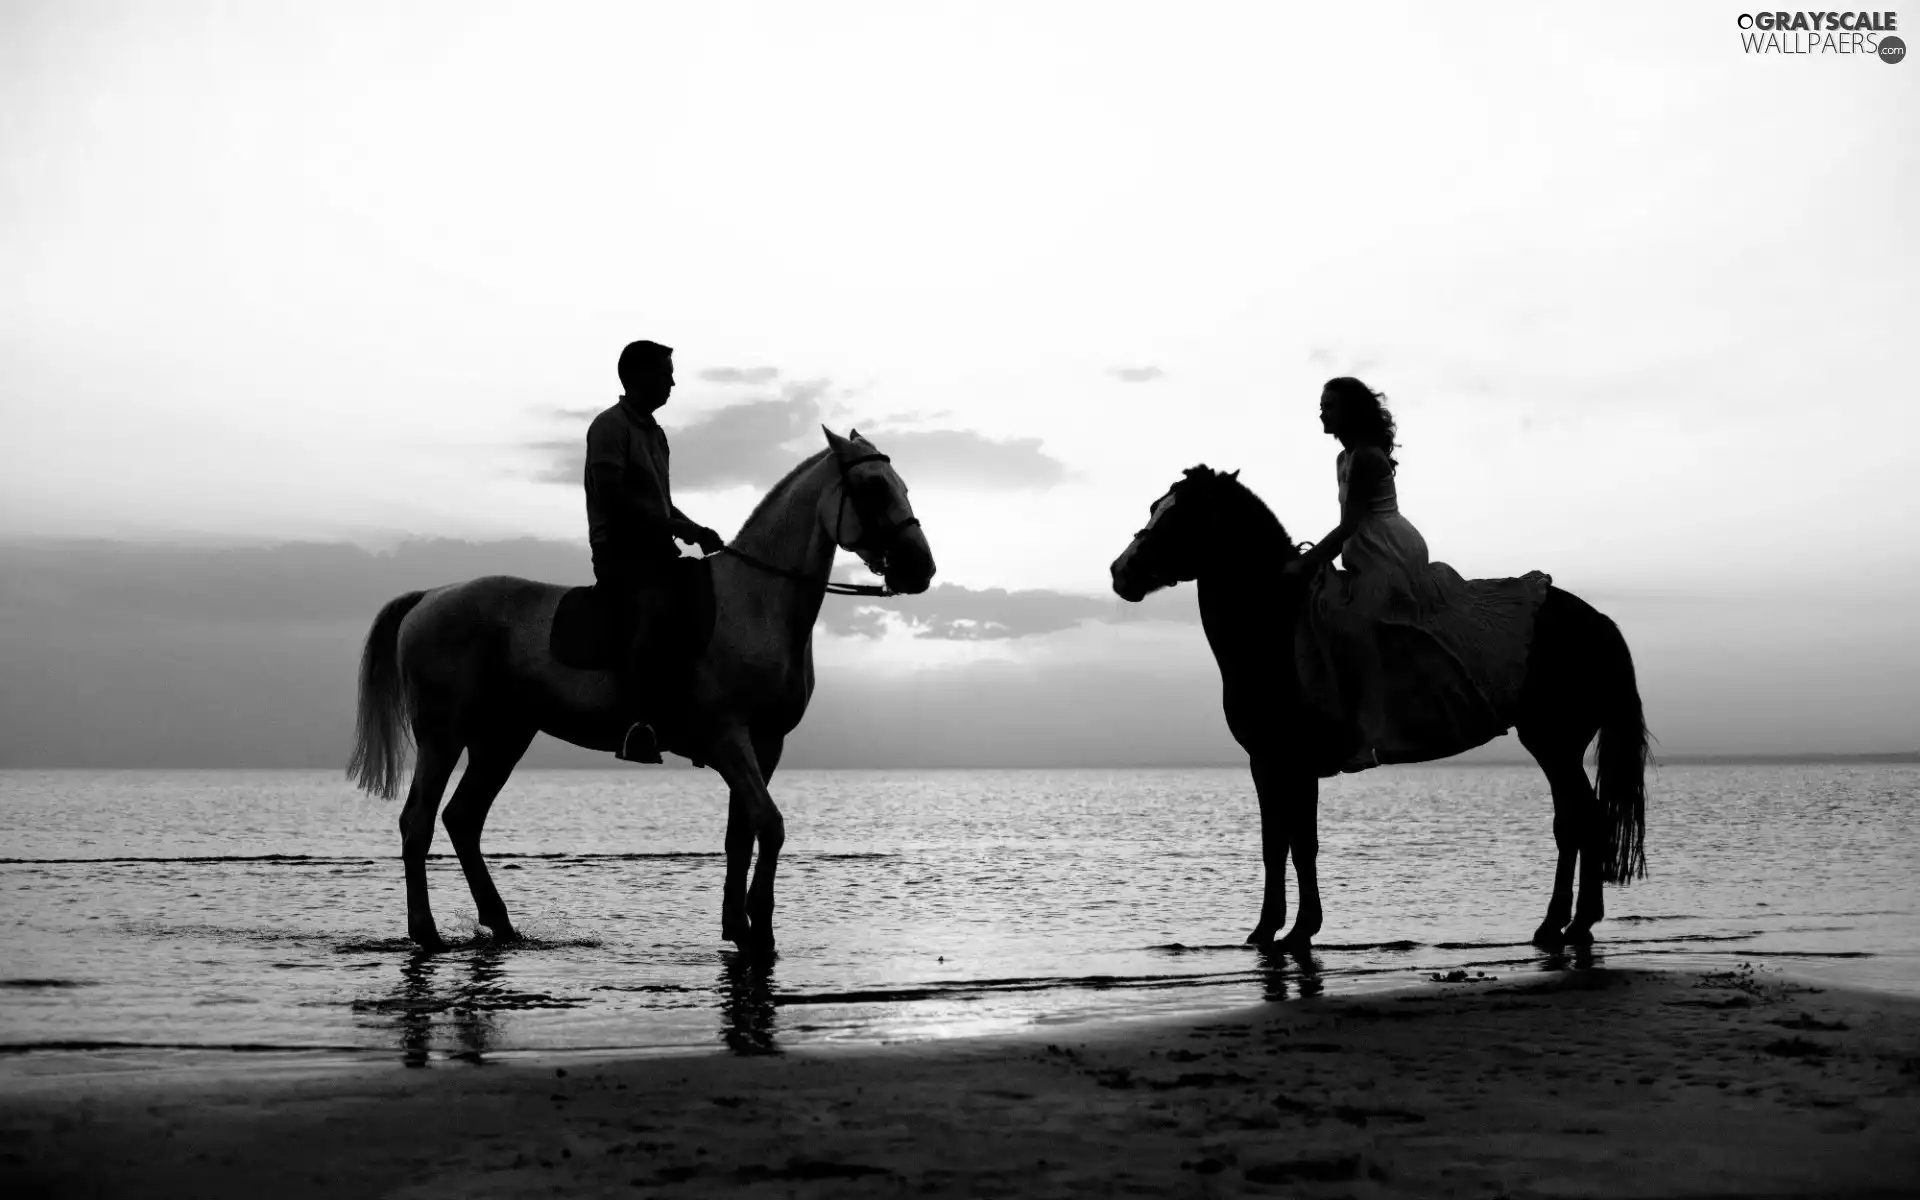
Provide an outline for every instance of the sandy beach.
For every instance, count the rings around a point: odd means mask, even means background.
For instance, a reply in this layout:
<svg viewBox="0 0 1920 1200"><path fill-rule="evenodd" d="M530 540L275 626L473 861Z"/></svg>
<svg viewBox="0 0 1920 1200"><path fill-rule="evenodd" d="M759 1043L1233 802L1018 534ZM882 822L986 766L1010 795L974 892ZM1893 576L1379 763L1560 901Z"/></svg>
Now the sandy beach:
<svg viewBox="0 0 1920 1200"><path fill-rule="evenodd" d="M371 1067L297 1073L195 1070L17 1078L0 1101L0 1187L8 1196L109 1196L928 1195L1283 1194L1313 1196L1911 1196L1920 1177L1920 1001L1798 984L1766 973L1669 974L1598 969L1431 986L1384 996L1309 999L1237 1011L1202 1021L1067 1027L1030 1036L751 1057L716 1055L535 1065Z"/></svg>

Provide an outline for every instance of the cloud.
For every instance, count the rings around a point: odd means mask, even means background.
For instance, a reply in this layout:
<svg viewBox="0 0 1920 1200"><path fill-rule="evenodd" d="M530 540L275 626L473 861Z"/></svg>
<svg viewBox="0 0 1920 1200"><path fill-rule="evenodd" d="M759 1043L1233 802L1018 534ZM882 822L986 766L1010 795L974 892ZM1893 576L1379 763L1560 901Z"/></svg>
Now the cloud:
<svg viewBox="0 0 1920 1200"><path fill-rule="evenodd" d="M925 430L921 431L893 431L873 435L871 439L893 458L894 464L910 484L925 483L987 489L1047 489L1065 481L1069 475L1065 464L1043 451L1039 438L993 439L969 430Z"/></svg>
<svg viewBox="0 0 1920 1200"><path fill-rule="evenodd" d="M382 603L398 594L484 575L503 574L568 585L592 582L590 556L584 543L530 538L477 542L448 539L413 539L382 553L339 542L215 548L73 540L0 544L0 616L30 611L57 611L99 621L157 618L218 622L369 620ZM1119 622L1146 620L1198 621L1192 588L1175 589L1134 606L1114 598L1045 590L974 589L944 582L920 595L833 602L822 611L822 628L828 633L878 635L891 620L922 637L979 640L1040 636L1092 620ZM846 579L859 572L843 560L835 576Z"/></svg>
<svg viewBox="0 0 1920 1200"><path fill-rule="evenodd" d="M539 464L531 470L530 476L535 482L560 484L578 487L584 486L585 451L584 427L591 418L591 413L582 422L581 438L569 440L544 440L527 443L525 449L532 451Z"/></svg>
<svg viewBox="0 0 1920 1200"><path fill-rule="evenodd" d="M585 544L526 539L490 542L417 540L385 553L326 543L222 549L101 542L0 543L0 766L341 767L349 741L359 648L378 606L398 593L497 572L566 584L591 578ZM1183 586L1134 606L1100 595L942 586L918 597L829 601L823 609L821 687L786 760L796 766L1088 764L1235 760L1218 711L1219 674L1196 628L1194 588ZM1796 601L1756 595L1713 602L1705 626L1687 597L1614 590L1597 581L1580 589L1616 612L1633 647L1650 719L1667 753L1911 749L1920 678L1879 598L1811 592ZM899 629L923 638L999 642L981 661L900 667L893 648L867 638ZM605 765L605 758L542 739L528 765ZM1146 621L1186 622L1185 628L1120 628Z"/></svg>
<svg viewBox="0 0 1920 1200"><path fill-rule="evenodd" d="M765 488L780 480L795 464L795 443L805 439L810 450L818 447L822 399L829 389L825 381L796 381L782 384L776 397L748 401L715 410L671 432L672 480L675 489L692 491L744 485Z"/></svg>
<svg viewBox="0 0 1920 1200"><path fill-rule="evenodd" d="M824 381L784 382L772 396L732 404L697 416L673 429L671 404L665 412L670 429L672 483L676 492L715 490L735 486L769 487L796 464L796 442L807 441L806 451L815 448L823 400L830 386ZM583 422L577 436L566 440L541 439L526 444L538 463L529 474L536 481L580 487L584 476L585 430ZM575 420L583 414L563 412Z"/></svg>
<svg viewBox="0 0 1920 1200"><path fill-rule="evenodd" d="M1382 365L1384 358L1378 353L1361 353L1325 346L1316 346L1309 349L1307 360L1310 365L1342 374L1360 376Z"/></svg>
<svg viewBox="0 0 1920 1200"><path fill-rule="evenodd" d="M699 415L670 431L672 484L676 493L739 487L769 488L792 468L797 456L818 448L819 428L834 389L826 380L783 381L772 395L731 404ZM1032 438L996 439L965 429L868 431L911 482L981 489L1045 489L1067 480L1068 469ZM584 473L584 428L577 437L564 440L545 438L525 444L537 463L529 473L535 481L579 487ZM561 410L576 422L582 414Z"/></svg>
<svg viewBox="0 0 1920 1200"><path fill-rule="evenodd" d="M917 425L932 421L947 420L952 418L954 414L951 410L942 410L927 412L917 410L892 413L876 418L863 418L857 421L855 425L876 428Z"/></svg>
<svg viewBox="0 0 1920 1200"><path fill-rule="evenodd" d="M506 574L565 584L592 582L590 555L584 543L528 538L482 542L439 539L410 540L383 554L343 543L294 543L260 547L204 548L97 541L51 541L0 545L0 616L32 611L57 611L95 622L156 618L212 622L366 621L392 596L488 574Z"/></svg>
<svg viewBox="0 0 1920 1200"><path fill-rule="evenodd" d="M832 634L882 636L894 616L918 637L957 640L993 640L1024 637L1058 631L1101 616L1119 603L1049 590L1008 591L1003 589L974 590L951 584L939 584L920 596L888 598L874 603L827 608L822 615L823 628Z"/></svg>
<svg viewBox="0 0 1920 1200"><path fill-rule="evenodd" d="M1148 365L1136 367L1119 367L1110 369L1109 374L1125 382L1136 383L1155 381L1165 377L1165 372L1157 366Z"/></svg>
<svg viewBox="0 0 1920 1200"><path fill-rule="evenodd" d="M378 554L345 543L213 548L86 541L0 544L0 766L178 766L341 767L349 744L360 641L378 608L395 594L487 574L510 574L558 583L586 582L591 572L584 544L525 539L490 542L420 540ZM1160 716L1116 698L1161 693L1171 684L1152 668L1102 662L1080 670L984 665L883 680L846 666L827 668L806 726L793 740L790 764L824 766L1014 762L1209 757L1222 737L1217 716L1191 704L1193 730L1172 735ZM1133 614L1149 607L1047 591L1014 592L943 585L927 595L860 605L835 598L822 612L822 634L859 634L902 620L928 638L1036 637L1109 614ZM542 738L527 765L605 765L605 758ZM1209 659L1198 653L1179 671L1197 697L1217 688ZM869 738L878 718L902 740L875 760Z"/></svg>
<svg viewBox="0 0 1920 1200"><path fill-rule="evenodd" d="M1027 638L1062 631L1090 621L1117 623L1152 620L1198 623L1199 615L1192 588L1175 590L1142 605L1125 604L1114 597L1100 597L1042 589L1011 591L996 588L977 590L954 584L939 584L920 596L891 597L853 604L828 606L821 616L824 631L844 636L881 637L891 626L903 627L916 637L949 640L978 641Z"/></svg>
<svg viewBox="0 0 1920 1200"><path fill-rule="evenodd" d="M780 376L778 369L770 366L743 367L723 367L704 369L696 374L699 379L710 383L757 385L770 383Z"/></svg>

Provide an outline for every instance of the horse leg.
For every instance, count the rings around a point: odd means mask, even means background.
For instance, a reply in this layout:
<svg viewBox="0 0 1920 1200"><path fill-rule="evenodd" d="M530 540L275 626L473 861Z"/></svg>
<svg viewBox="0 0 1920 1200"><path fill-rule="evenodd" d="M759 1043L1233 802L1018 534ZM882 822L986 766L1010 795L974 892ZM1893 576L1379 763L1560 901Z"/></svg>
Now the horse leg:
<svg viewBox="0 0 1920 1200"><path fill-rule="evenodd" d="M761 773L763 783L769 783L783 755L784 743L784 735L756 730L752 736L755 759Z"/></svg>
<svg viewBox="0 0 1920 1200"><path fill-rule="evenodd" d="M476 906L479 923L488 928L497 942L518 940L505 907L479 850L481 835L491 805L530 744L535 731L529 727L474 740L468 747L468 764L444 812L442 819L467 879Z"/></svg>
<svg viewBox="0 0 1920 1200"><path fill-rule="evenodd" d="M1577 946L1589 946L1594 940L1592 929L1605 915L1603 877L1608 851L1608 831L1605 811L1579 757L1573 757L1567 774L1569 790L1573 791L1579 801L1579 819L1577 823L1580 844L1579 889L1572 922L1565 930L1566 942Z"/></svg>
<svg viewBox="0 0 1920 1200"><path fill-rule="evenodd" d="M1317 879L1317 819L1318 777L1310 771L1289 764L1282 773L1282 806L1287 826L1286 834L1300 888L1300 903L1293 928L1279 943L1281 950L1293 953L1306 951L1322 926L1322 911Z"/></svg>
<svg viewBox="0 0 1920 1200"><path fill-rule="evenodd" d="M1588 901L1587 867L1597 868L1598 856L1582 853L1589 843L1590 829L1595 826L1600 807L1583 765L1584 746L1567 738L1547 738L1524 727L1519 730L1521 742L1536 759L1549 780L1554 806L1553 832L1558 854L1552 893L1547 911L1531 942L1542 949L1557 950L1575 938L1575 930L1567 927L1573 916L1573 890L1576 862L1582 869L1581 899L1584 906ZM1582 928L1588 942L1592 934ZM1597 876L1594 889L1597 896Z"/></svg>
<svg viewBox="0 0 1920 1200"><path fill-rule="evenodd" d="M1255 928L1246 939L1247 944L1264 945L1273 941L1277 931L1284 927L1287 917L1287 866L1289 850L1288 834L1281 779L1276 760L1267 754L1253 756L1250 766L1259 801L1264 872L1264 892L1260 916Z"/></svg>
<svg viewBox="0 0 1920 1200"><path fill-rule="evenodd" d="M758 851L746 900L746 909L753 928L766 952L773 950L772 917L775 904L775 878L779 856L784 844L784 818L771 798L767 785L783 754L784 738L777 736L755 736L752 740L755 764L758 769L764 806L764 812L757 831Z"/></svg>
<svg viewBox="0 0 1920 1200"><path fill-rule="evenodd" d="M445 736L435 736L416 726L415 736L418 749L408 796L399 821L407 896L409 938L430 953L446 949L431 912L425 868L427 855L434 835L434 822L445 787L459 756L459 746Z"/></svg>
<svg viewBox="0 0 1920 1200"><path fill-rule="evenodd" d="M729 780L729 807L724 842L727 861L722 898L722 938L744 947L749 939L750 923L746 915L745 894L753 844L751 800Z"/></svg>
<svg viewBox="0 0 1920 1200"><path fill-rule="evenodd" d="M1561 773L1542 762L1548 773L1553 801L1553 832L1557 854L1552 890L1547 911L1531 940L1533 945L1550 950L1558 949L1565 944L1564 929L1571 917L1573 898L1573 879L1579 851L1579 801L1566 784L1555 781L1554 776Z"/></svg>
<svg viewBox="0 0 1920 1200"><path fill-rule="evenodd" d="M772 918L778 855L784 841L784 819L768 793L750 734L737 728L715 740L709 762L729 784L729 816L726 835L727 870L723 899L723 937L743 947L769 953L773 950ZM760 851L758 863L752 863L754 844L757 839ZM748 865L753 865L751 890L747 888Z"/></svg>

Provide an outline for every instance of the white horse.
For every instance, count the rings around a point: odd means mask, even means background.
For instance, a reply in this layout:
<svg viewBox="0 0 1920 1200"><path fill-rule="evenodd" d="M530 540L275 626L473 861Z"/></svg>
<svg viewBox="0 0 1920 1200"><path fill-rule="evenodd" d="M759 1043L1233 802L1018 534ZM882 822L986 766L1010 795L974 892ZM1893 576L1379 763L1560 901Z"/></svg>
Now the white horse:
<svg viewBox="0 0 1920 1200"><path fill-rule="evenodd" d="M928 542L908 503L907 488L886 457L854 430L849 440L824 429L829 447L805 460L763 498L729 547L693 568L712 572L713 630L691 672L685 705L664 748L715 768L730 787L721 936L743 947L771 953L776 869L785 823L767 788L787 735L801 722L815 685L810 640L838 547L853 551L896 593L925 592L935 570ZM347 773L365 790L391 799L397 791L409 734L418 751L400 824L410 938L428 950L444 949L429 904L425 864L442 795L463 749L469 761L442 818L477 905L479 922L501 941L517 936L480 852L480 838L490 806L538 731L596 750L615 751L630 721L618 708L611 670L570 668L553 656L554 619L569 588L506 576L490 576L396 597L375 617L361 660L356 742Z"/></svg>

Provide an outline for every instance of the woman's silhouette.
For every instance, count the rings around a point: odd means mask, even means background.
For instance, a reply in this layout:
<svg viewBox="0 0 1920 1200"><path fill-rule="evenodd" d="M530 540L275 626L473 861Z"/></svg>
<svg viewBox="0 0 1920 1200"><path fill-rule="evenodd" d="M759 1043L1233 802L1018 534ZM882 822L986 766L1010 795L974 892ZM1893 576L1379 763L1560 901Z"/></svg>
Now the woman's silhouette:
<svg viewBox="0 0 1920 1200"><path fill-rule="evenodd" d="M1341 555L1347 570L1414 588L1427 571L1430 556L1423 536L1399 511L1394 481L1396 428L1382 396L1355 377L1338 377L1327 382L1320 398L1320 416L1323 430L1344 446L1335 461L1341 509L1341 523L1292 568L1295 573L1311 571Z"/></svg>
<svg viewBox="0 0 1920 1200"><path fill-rule="evenodd" d="M1500 639L1508 630L1480 619L1465 580L1446 563L1432 563L1424 536L1399 510L1395 479L1396 428L1383 396L1355 377L1338 377L1325 383L1320 400L1321 427L1344 446L1336 460L1341 515L1339 525L1284 571L1292 580L1307 580L1341 557L1345 571L1330 574L1313 601L1325 628L1334 636L1361 746L1346 768L1352 770L1417 757L1416 715L1395 704L1394 697L1440 675L1459 679L1448 721L1470 736L1475 725L1504 732L1505 726L1487 700L1501 681L1479 678L1474 666L1487 662L1508 663L1516 673L1524 668L1525 642L1505 654L1487 655L1486 639Z"/></svg>

